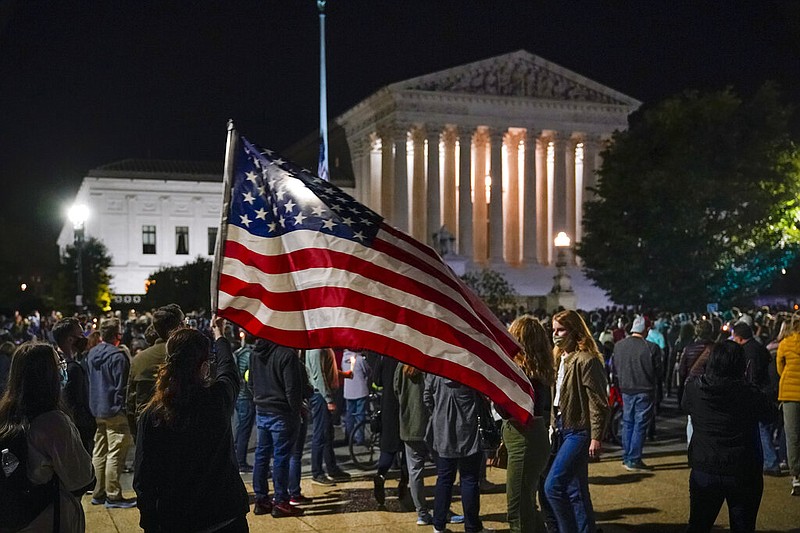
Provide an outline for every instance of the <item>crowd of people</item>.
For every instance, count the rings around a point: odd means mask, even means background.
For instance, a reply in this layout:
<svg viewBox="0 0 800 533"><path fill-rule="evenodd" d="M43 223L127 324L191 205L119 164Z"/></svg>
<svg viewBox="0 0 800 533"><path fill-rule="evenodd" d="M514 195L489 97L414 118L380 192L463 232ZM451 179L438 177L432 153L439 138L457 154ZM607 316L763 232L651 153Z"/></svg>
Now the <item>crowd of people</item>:
<svg viewBox="0 0 800 533"><path fill-rule="evenodd" d="M247 531L248 495L241 474L252 474L254 515L301 516L313 500L301 492L302 455L310 428L311 484L329 487L352 480L334 454L334 425L341 418L347 438L358 443L366 437L358 432L371 391L380 390L380 458L372 482L376 503L384 505L390 470L400 469L397 496L415 507L418 525L432 525L435 532L444 532L448 523L463 523L467 533L488 531L480 519L480 502L488 461L497 451L484 443L480 419L490 412L486 397L462 384L369 351L324 349L298 350L253 337L221 319L187 315L174 303L145 314L99 318L33 314L0 321L0 442L26 435L28 479L35 485L57 483L57 496L31 519L27 531L85 531L81 497L90 489L90 503L112 509L138 507L144 531ZM521 312L508 326L521 348L515 360L535 391L534 421L524 426L495 405L507 458L507 516L511 532L596 532L588 478L589 463L601 455L610 420L609 387L617 387L622 398L622 468L637 472L652 470L644 459L645 441L658 435L655 418L664 397L674 395L687 417L690 516L688 531L710 531L725 500L735 531L754 531L765 475L790 477L792 494L800 495L800 315L762 309L710 315L658 313L612 308L595 311ZM127 470L126 456L135 442L133 497L124 495L119 477ZM432 506L424 495L425 462L432 462L437 473ZM451 511L453 488L458 474L463 516ZM250 464L248 445L255 427L257 444Z"/></svg>

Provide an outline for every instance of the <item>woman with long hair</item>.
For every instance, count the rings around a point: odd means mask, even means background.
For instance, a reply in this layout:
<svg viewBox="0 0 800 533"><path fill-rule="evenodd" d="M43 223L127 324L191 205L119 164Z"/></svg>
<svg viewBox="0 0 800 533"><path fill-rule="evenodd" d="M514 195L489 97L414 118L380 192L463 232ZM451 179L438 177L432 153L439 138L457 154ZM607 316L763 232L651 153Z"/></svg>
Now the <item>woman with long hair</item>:
<svg viewBox="0 0 800 533"><path fill-rule="evenodd" d="M236 533L249 531L246 516L249 509L248 494L240 477L233 447L231 420L240 384L229 341L224 336L224 319L213 318L212 329L215 340L215 371L212 372L211 341L197 329L183 328L174 331L166 342L166 359L158 374L154 395L143 411L139 419L133 487L137 493L141 527L147 532L192 531Z"/></svg>
<svg viewBox="0 0 800 533"><path fill-rule="evenodd" d="M550 450L547 425L549 421L551 408L551 394L550 389L555 382L555 370L550 339L541 323L532 315L523 315L514 320L509 329L510 333L523 347L514 360L529 379L535 392L534 420L527 428L512 419L505 420L503 427L503 441L508 453L507 476L507 513L511 533L526 532L545 533L545 524L536 502L536 494L540 477L546 466Z"/></svg>
<svg viewBox="0 0 800 533"><path fill-rule="evenodd" d="M27 474L29 481L44 491L54 494L55 490L46 488L57 475L59 512L54 517L55 497L22 531L38 532L53 531L57 522L59 532L82 533L85 529L85 519L79 496L94 482L94 472L90 456L81 442L80 434L60 402L60 394L66 370L53 347L48 344L35 342L26 342L17 349L12 359L6 390L0 400L0 440L5 444L21 434L25 436L27 443ZM0 519L0 530L4 525L3 520L9 518L4 510Z"/></svg>
<svg viewBox="0 0 800 533"><path fill-rule="evenodd" d="M556 313L552 319L554 350L554 355L557 365L555 392L553 404L555 445L557 451L545 483L545 493L557 519L559 532L595 533L596 527L588 484L588 458L600 458L602 436L609 410L607 398L607 378L603 361L596 344L583 319L577 312L569 310Z"/></svg>
<svg viewBox="0 0 800 533"><path fill-rule="evenodd" d="M763 489L762 460L758 424L772 420L777 414L777 409L764 393L748 382L745 377L747 362L743 348L733 340L712 344L704 374L687 380L681 407L692 416L694 432L689 445L688 457L691 470L689 479L690 509L687 532L698 533L711 531L723 503L727 499L731 531L754 532Z"/></svg>

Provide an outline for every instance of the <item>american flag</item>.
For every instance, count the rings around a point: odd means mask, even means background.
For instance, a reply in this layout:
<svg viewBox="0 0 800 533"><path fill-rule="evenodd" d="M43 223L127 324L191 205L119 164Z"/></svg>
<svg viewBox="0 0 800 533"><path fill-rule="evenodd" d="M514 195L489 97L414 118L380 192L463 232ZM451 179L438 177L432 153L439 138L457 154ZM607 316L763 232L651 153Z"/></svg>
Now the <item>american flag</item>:
<svg viewBox="0 0 800 533"><path fill-rule="evenodd" d="M267 150L260 149L242 137L235 147L228 213L223 215L222 250L214 271L218 273L218 313L255 335L295 348L335 347L373 350L429 372L456 380L485 394L525 424L533 414L533 392L528 380L512 360L519 347L499 321L432 249L387 224L380 216L332 184Z"/></svg>

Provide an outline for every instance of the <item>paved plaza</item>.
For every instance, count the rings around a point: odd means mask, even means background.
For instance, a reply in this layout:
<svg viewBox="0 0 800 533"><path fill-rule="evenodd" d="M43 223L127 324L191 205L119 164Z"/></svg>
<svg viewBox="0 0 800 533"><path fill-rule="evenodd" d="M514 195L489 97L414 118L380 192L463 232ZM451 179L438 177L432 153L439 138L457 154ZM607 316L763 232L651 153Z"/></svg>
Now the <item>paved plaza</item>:
<svg viewBox="0 0 800 533"><path fill-rule="evenodd" d="M688 519L688 470L683 431L684 418L679 415L672 402L668 401L658 421L658 438L656 442L648 442L645 448L645 461L655 468L651 473L630 473L622 467L618 447L607 447L601 462L590 464L590 488L598 522L604 533L630 532L675 533L683 531ZM353 481L330 487L313 486L309 476L305 475L302 484L304 494L315 499L302 518L277 518L247 514L251 531L275 533L302 531L340 533L371 531L396 533L432 531L432 526L420 527L415 524L416 516L413 510L402 509L395 492L397 479L387 480L387 499L385 508L379 508L372 498L371 473L358 471L349 461L344 446L336 450L341 465L353 475ZM764 477L764 491L757 526L759 532L800 532L800 497L790 496L790 477ZM107 510L101 506L91 506L86 496L83 500L87 521L87 531L91 533L123 533L141 531L138 526L138 509L119 509ZM489 468L488 479L497 486L481 496L481 516L485 525L498 531L506 531L505 470ZM723 506L715 531L728 530L727 508ZM425 481L431 503L435 476L431 468ZM130 486L132 474L125 474L126 496L133 496ZM251 478L247 474L244 478L252 498ZM454 532L464 532L463 524L449 528ZM460 504L456 493L453 509L459 512Z"/></svg>

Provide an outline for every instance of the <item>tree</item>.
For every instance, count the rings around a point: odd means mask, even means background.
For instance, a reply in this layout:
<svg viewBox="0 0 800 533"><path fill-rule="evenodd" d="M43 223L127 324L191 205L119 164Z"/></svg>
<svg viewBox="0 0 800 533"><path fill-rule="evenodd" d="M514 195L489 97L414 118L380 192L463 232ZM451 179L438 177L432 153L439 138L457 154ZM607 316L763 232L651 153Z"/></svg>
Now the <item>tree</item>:
<svg viewBox="0 0 800 533"><path fill-rule="evenodd" d="M162 268L150 275L144 302L147 307L158 307L173 303L178 303L185 312L210 308L210 282L212 262L199 256L194 261L181 266L174 266Z"/></svg>
<svg viewBox="0 0 800 533"><path fill-rule="evenodd" d="M88 309L96 313L109 310L111 301L110 290L111 277L108 271L112 261L103 242L91 236L81 245L81 268L83 287L83 302ZM59 307L66 308L74 304L77 291L77 247L73 245L67 245L65 251L54 288L57 295L56 301Z"/></svg>
<svg viewBox="0 0 800 533"><path fill-rule="evenodd" d="M595 198L585 206L584 235L578 249L588 276L616 302L680 309L704 307L709 301L725 304L743 301L769 285L774 276L791 261L797 252L800 180L800 158L788 132L792 110L782 104L775 87L767 83L747 102L729 90L705 94L691 92L668 99L641 115L628 131L615 133L612 144L604 151Z"/></svg>
<svg viewBox="0 0 800 533"><path fill-rule="evenodd" d="M509 316L513 317L516 311L516 293L513 287L505 278L502 274L490 269L483 269L483 270L465 273L461 278L468 287L470 287L477 296L482 299L487 306L496 316L502 320Z"/></svg>

